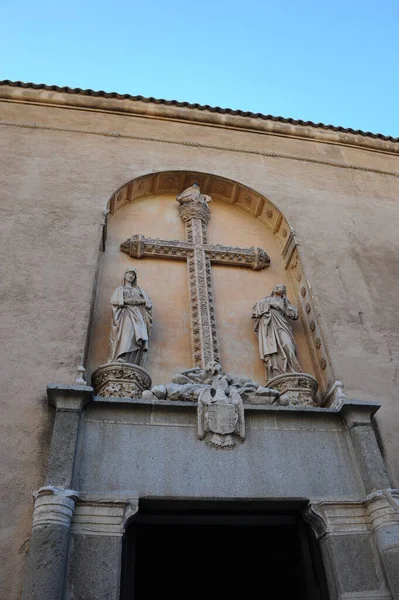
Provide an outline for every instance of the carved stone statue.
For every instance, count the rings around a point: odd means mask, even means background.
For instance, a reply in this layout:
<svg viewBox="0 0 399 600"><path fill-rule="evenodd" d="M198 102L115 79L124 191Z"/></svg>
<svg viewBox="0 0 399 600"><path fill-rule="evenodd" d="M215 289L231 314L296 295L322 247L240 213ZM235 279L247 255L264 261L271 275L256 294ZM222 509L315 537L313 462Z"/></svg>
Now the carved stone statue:
<svg viewBox="0 0 399 600"><path fill-rule="evenodd" d="M204 369L197 367L183 370L176 374L172 379L172 383L177 384L195 383L202 384L211 384L215 378L223 375L221 365L216 361L211 360L207 363Z"/></svg>
<svg viewBox="0 0 399 600"><path fill-rule="evenodd" d="M110 341L110 353L109 362L120 362L134 364L139 366L144 364L152 325L152 318L151 314L152 306L151 300L137 284L137 270L130 266L125 272L122 285L115 290L111 298L112 312L112 321Z"/></svg>
<svg viewBox="0 0 399 600"><path fill-rule="evenodd" d="M260 357L265 364L266 372L266 380L288 373L297 373L301 370L296 354L296 346L292 330L287 319L298 320L298 311L289 301L286 294L286 288L282 283L275 286L270 295L263 298L254 305L252 317L255 321L254 330L258 337Z"/></svg>
<svg viewBox="0 0 399 600"><path fill-rule="evenodd" d="M172 378L172 382L165 385L154 386L151 391L158 399L174 401L197 401L200 393L204 388L209 388L212 382L216 380L223 375L220 364L215 361L209 361L204 368L196 367L184 370L178 373ZM150 397L148 393L144 395Z"/></svg>
<svg viewBox="0 0 399 600"><path fill-rule="evenodd" d="M212 385L202 390L198 398L197 416L198 438L203 439L209 431L212 434L209 441L210 445L219 448L231 448L235 445L233 435L234 433L243 440L245 439L245 427L244 408L242 399L238 392L235 388L231 388L229 395L227 392L229 385L227 377L221 376L214 381Z"/></svg>
<svg viewBox="0 0 399 600"><path fill-rule="evenodd" d="M179 203L181 205L192 203L207 205L211 201L211 197L207 195L201 193L198 183L193 183L193 185L189 187L179 194L176 199Z"/></svg>
<svg viewBox="0 0 399 600"><path fill-rule="evenodd" d="M256 382L246 377L236 377L228 375L223 372L220 364L216 361L209 361L204 369L199 367L184 370L178 373L172 378L172 382L165 385L159 385L155 386L150 390L146 390L143 394L143 398L150 400L184 401L197 402L201 392L216 385L218 381L222 379L227 382L227 386L226 391L227 395L238 393L244 402L252 404L271 404L278 402L280 394L277 390L263 387Z"/></svg>
<svg viewBox="0 0 399 600"><path fill-rule="evenodd" d="M152 301L137 284L137 270L130 266L125 272L122 285L115 290L111 298L112 314L112 319L110 341L110 355L107 363L98 367L92 374L92 383L97 396L107 397L140 398L145 390L149 390L152 384L151 377L143 367L145 361L152 324Z"/></svg>
<svg viewBox="0 0 399 600"><path fill-rule="evenodd" d="M282 284L275 286L270 295L263 298L254 305L252 317L255 321L254 329L258 337L260 357L264 363L266 372L266 385L277 390L280 394L279 403L284 404L308 406L317 405L317 396L318 384L315 378L309 374L303 373L299 364L296 353L296 346L291 327L287 319L298 320L298 311L289 301L286 294L286 287Z"/></svg>

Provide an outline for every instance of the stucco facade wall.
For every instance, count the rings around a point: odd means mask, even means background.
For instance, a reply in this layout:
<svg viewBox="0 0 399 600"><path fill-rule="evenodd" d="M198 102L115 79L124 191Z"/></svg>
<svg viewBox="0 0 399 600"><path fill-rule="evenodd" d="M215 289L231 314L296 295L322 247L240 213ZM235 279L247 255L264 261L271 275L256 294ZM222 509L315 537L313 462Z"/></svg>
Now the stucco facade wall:
<svg viewBox="0 0 399 600"><path fill-rule="evenodd" d="M377 416L385 458L394 485L399 486L397 427L399 423L398 380L399 342L397 318L399 275L397 224L399 220L398 176L249 152L266 150L318 160L347 162L362 167L399 172L399 157L343 144L339 135L336 144L223 128L223 115L214 126L106 113L107 101L102 101L101 112L39 105L41 92L35 92L37 105L8 101L1 104L1 125L0 182L2 192L0 234L2 296L1 341L1 452L2 502L0 538L0 575L3 598L15 600L20 596L25 558L31 526L32 492L42 485L51 434L52 413L47 407L45 392L48 382L73 383L85 346L99 250L103 207L115 190L125 183L146 173L182 169L218 174L249 186L269 198L284 214L294 227L336 372L350 398L381 401L382 407ZM92 133L115 131L137 137L133 139ZM189 140L203 144L200 148L180 143ZM41 126L77 130L73 131L46 129ZM22 123L36 123L36 128L24 127Z"/></svg>

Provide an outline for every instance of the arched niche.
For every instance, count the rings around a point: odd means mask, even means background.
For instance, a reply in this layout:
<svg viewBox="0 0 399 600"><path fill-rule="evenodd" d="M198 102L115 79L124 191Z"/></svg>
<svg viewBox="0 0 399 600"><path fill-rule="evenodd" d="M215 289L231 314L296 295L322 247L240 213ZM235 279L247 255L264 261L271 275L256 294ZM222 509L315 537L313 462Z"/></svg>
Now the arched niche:
<svg viewBox="0 0 399 600"><path fill-rule="evenodd" d="M182 261L150 258L134 259L121 252L120 245L133 234L142 234L148 237L175 240L185 240L185 229L177 210L176 195L195 182L199 183L202 192L212 197L210 222L208 226L208 243L244 247L259 246L271 256L271 266L261 271L216 265L212 270L216 319L222 364L225 371L235 375L248 376L264 383L264 373L251 318L252 304L263 296L268 295L276 283L286 283L289 299L298 306L300 318L293 326L300 362L303 370L316 377L322 395L329 389L334 381L333 369L315 309L310 286L303 267L294 231L280 210L268 199L254 190L234 181L216 175L187 171L168 171L143 175L121 186L112 196L107 205L107 219L88 359L89 373L107 360L111 314L109 299L113 291L120 283L126 267L132 264L138 268L139 283L152 298L154 303L154 328L146 365L155 383L166 383L177 370L193 366L190 326L190 304L186 263Z"/></svg>

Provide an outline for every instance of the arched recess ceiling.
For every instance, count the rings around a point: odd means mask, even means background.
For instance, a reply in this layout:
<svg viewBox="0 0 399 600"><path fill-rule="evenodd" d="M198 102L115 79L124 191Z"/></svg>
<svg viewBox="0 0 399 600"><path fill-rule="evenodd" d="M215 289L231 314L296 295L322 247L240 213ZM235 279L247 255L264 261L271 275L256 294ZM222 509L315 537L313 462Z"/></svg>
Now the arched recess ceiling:
<svg viewBox="0 0 399 600"><path fill-rule="evenodd" d="M287 220L279 209L263 195L235 181L215 175L190 171L168 171L148 174L132 180L121 187L113 194L107 205L108 214L111 218L118 210L128 204L148 196L163 194L178 194L195 182L199 184L202 192L222 201L232 204L249 213L263 224L273 235L281 249L281 256L295 295L300 317L300 321L306 336L307 344L313 367L322 394L330 389L335 380L334 370L320 323L316 312L309 282L306 277L295 237L295 233Z"/></svg>

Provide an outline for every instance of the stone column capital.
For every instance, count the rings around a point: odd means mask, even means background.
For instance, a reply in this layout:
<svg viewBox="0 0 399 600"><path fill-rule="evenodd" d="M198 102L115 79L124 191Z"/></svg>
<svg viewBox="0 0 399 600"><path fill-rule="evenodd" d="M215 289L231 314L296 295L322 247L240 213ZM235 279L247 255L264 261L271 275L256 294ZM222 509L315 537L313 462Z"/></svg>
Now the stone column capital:
<svg viewBox="0 0 399 600"><path fill-rule="evenodd" d="M368 495L365 501L372 527L374 536L382 561L387 579L389 583L393 599L398 600L399 598L399 490L387 488L375 491Z"/></svg>
<svg viewBox="0 0 399 600"><path fill-rule="evenodd" d="M365 502L369 514L373 529L376 530L388 524L393 525L391 524L399 525L399 489L389 489L379 490L368 495Z"/></svg>
<svg viewBox="0 0 399 600"><path fill-rule="evenodd" d="M311 526L318 540L326 536L358 534L359 533L367 533L370 528L370 520L366 506L363 502L351 501L327 501L322 502L310 503L303 513L303 517Z"/></svg>
<svg viewBox="0 0 399 600"><path fill-rule="evenodd" d="M117 496L82 496L77 503L72 522L72 533L75 535L85 534L83 535L110 536L119 537L123 535L125 528L138 512L139 504L138 497L128 497L124 498Z"/></svg>
<svg viewBox="0 0 399 600"><path fill-rule="evenodd" d="M93 397L93 390L92 386L78 385L49 384L47 387L48 403L52 406L61 411L74 412L81 413Z"/></svg>
<svg viewBox="0 0 399 600"><path fill-rule="evenodd" d="M33 528L43 525L59 525L69 528L71 523L75 505L78 495L76 491L68 489L59 488L51 486L46 486L41 488L33 494L35 501L33 515Z"/></svg>

